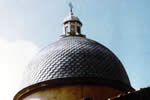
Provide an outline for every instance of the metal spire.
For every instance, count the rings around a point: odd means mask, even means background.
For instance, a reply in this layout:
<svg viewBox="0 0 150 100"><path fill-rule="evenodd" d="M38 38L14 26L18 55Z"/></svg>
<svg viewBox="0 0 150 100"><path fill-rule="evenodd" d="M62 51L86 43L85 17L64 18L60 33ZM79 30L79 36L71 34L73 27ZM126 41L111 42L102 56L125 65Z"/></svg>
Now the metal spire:
<svg viewBox="0 0 150 100"><path fill-rule="evenodd" d="M72 11L73 7L72 2L69 2L70 12L71 15L73 15L73 12Z"/></svg>

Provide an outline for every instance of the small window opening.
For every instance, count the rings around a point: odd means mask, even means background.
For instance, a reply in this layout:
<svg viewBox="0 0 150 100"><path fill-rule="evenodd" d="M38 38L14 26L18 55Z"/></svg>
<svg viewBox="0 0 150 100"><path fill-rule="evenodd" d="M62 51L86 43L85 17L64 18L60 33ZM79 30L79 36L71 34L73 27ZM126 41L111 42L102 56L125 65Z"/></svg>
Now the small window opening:
<svg viewBox="0 0 150 100"><path fill-rule="evenodd" d="M65 32L67 35L68 31L68 26L66 26L65 28Z"/></svg>
<svg viewBox="0 0 150 100"><path fill-rule="evenodd" d="M81 33L80 27L78 25L77 30L78 31L76 32Z"/></svg>

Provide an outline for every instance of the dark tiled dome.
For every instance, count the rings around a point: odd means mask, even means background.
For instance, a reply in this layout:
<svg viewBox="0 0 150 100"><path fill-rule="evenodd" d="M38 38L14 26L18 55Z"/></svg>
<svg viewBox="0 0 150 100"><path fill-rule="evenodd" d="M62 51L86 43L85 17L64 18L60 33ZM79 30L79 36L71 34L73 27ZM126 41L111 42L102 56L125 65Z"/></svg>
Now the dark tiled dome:
<svg viewBox="0 0 150 100"><path fill-rule="evenodd" d="M24 74L23 83L23 85L20 92L18 92L14 98L14 100L23 100L19 98L24 98L24 96L26 96L42 89L55 87L59 86L70 85L95 85L109 87L120 90L120 91L125 92L129 91L133 89L130 84L127 74L123 66L117 57L108 49L102 45L92 40L85 38L85 34L84 36L81 31L82 23L78 17L74 16L71 5L70 4L71 10L69 16L64 20L63 27L63 31L64 37L57 41L49 45L45 48L40 51L33 59L28 66Z"/></svg>
<svg viewBox="0 0 150 100"><path fill-rule="evenodd" d="M114 81L122 83L130 87L130 83L126 72L124 68L118 58L108 49L102 45L92 40L82 37L74 36L70 36L68 37L64 37L54 43L53 43L49 45L45 48L40 51L31 62L27 68L25 72L26 72L24 76L24 86L22 87L25 87L42 82L50 80L58 79L77 78L95 78L99 80L103 79L109 81Z"/></svg>

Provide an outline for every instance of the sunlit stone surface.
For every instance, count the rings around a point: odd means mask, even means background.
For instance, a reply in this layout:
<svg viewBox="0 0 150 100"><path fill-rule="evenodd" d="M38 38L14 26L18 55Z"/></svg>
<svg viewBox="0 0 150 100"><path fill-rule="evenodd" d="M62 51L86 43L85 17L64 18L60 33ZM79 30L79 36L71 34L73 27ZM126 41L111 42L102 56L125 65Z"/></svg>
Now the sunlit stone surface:
<svg viewBox="0 0 150 100"><path fill-rule="evenodd" d="M115 96L120 93L122 93L121 91L111 88L110 88L99 86L89 85L91 86L85 85L76 85L74 86L64 86L55 88L51 88L39 91L32 94L24 98L23 100L80 100L85 97L89 97L94 99L92 100L106 100L110 97Z"/></svg>

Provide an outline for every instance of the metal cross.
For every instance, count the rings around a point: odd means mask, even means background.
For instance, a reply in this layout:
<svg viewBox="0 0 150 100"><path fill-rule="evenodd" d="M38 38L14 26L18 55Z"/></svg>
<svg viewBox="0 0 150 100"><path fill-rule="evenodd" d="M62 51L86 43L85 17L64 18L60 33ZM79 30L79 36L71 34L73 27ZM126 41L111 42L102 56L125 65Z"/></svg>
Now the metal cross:
<svg viewBox="0 0 150 100"><path fill-rule="evenodd" d="M72 12L73 7L72 2L69 3L70 11Z"/></svg>

